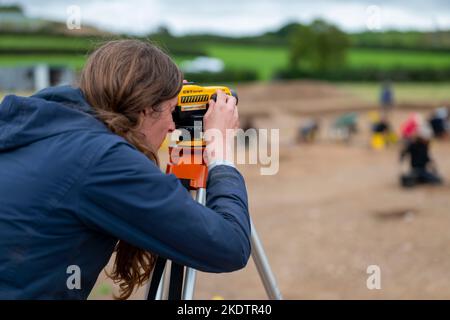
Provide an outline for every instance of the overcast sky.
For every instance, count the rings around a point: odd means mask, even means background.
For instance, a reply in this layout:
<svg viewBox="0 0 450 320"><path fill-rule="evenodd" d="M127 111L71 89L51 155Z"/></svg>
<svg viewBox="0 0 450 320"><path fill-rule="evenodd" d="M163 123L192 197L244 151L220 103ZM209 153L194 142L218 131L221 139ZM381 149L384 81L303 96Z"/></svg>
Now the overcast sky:
<svg viewBox="0 0 450 320"><path fill-rule="evenodd" d="M252 35L276 29L290 21L308 22L320 17L331 21L347 31L358 31L370 29L384 30L393 28L402 30L411 29L425 30L450 29L450 0L343 0L300 0L228 0L224 1L204 0L45 0L0 0L0 4L20 3L30 17L48 18L54 20L65 21L69 15L66 9L71 5L77 5L81 10L81 23L90 24L108 31L139 34L145 34L155 30L158 26L165 25L175 34L198 33L212 33L236 36Z"/></svg>

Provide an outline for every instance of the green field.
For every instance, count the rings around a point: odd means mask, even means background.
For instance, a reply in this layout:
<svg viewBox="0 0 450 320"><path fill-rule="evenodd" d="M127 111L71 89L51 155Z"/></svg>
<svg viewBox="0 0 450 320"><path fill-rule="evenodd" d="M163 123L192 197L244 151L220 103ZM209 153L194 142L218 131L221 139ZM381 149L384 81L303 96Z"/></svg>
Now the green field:
<svg viewBox="0 0 450 320"><path fill-rule="evenodd" d="M67 66L71 68L78 69L82 68L86 60L86 56L84 55L25 55L26 56L19 55L15 56L9 55L0 55L0 66L25 66L34 65L40 63L44 63L48 64L52 66Z"/></svg>
<svg viewBox="0 0 450 320"><path fill-rule="evenodd" d="M432 103L445 103L448 105L450 102L450 82L445 82L441 83L393 83L394 97L397 102L412 102L417 103L421 102ZM378 101L380 90L380 83L340 83L336 85L341 89L351 93L365 101L373 103L377 103Z"/></svg>
<svg viewBox="0 0 450 320"><path fill-rule="evenodd" d="M350 67L354 68L377 67L387 70L394 67L435 68L443 67L450 68L450 53L389 50L351 49L348 55L347 62ZM269 79L274 70L287 66L289 53L283 48L248 46L209 45L207 49L211 56L219 58L223 60L227 67L234 68L247 68L259 71L261 79L265 80Z"/></svg>
<svg viewBox="0 0 450 320"><path fill-rule="evenodd" d="M358 68L369 67L377 67L383 69L388 69L399 66L404 67L412 67L416 68L425 67L433 68L446 67L450 67L450 53L425 51L414 51L392 50L355 49L351 49L348 56L348 64L352 67Z"/></svg>
<svg viewBox="0 0 450 320"><path fill-rule="evenodd" d="M288 67L289 53L287 48L279 46L245 45L226 44L212 42L212 43L197 44L201 49L205 49L210 56L222 59L228 68L237 69L253 70L257 72L261 80L269 80L275 71ZM348 53L347 62L348 66L355 69L368 68L375 68L387 70L398 67L411 68L450 68L450 53L442 52L375 49L363 49L351 48ZM60 49L74 49L88 52L99 40L94 40L87 38L71 38L59 36L15 36L1 35L0 40L0 49ZM13 55L1 54L0 59L0 66L7 66L28 65L42 62L52 65L67 65L78 70L84 65L86 55L63 54L47 55L38 54L24 55ZM179 63L187 59L186 57L174 57L176 62Z"/></svg>
<svg viewBox="0 0 450 320"><path fill-rule="evenodd" d="M35 65L40 63L44 63L53 66L67 66L76 70L81 70L86 62L87 55L24 55L26 56L19 55L15 56L9 55L0 55L0 66L5 66L9 67L18 66L28 66ZM184 59L178 57L174 57L175 63L181 63Z"/></svg>
<svg viewBox="0 0 450 320"><path fill-rule="evenodd" d="M96 42L93 41L88 38L78 37L49 36L20 35L0 35L0 48L7 48L12 49L16 48L35 49L58 49L62 48L79 49L88 49L95 45Z"/></svg>
<svg viewBox="0 0 450 320"><path fill-rule="evenodd" d="M256 70L259 74L261 80L269 80L273 72L278 69L286 67L288 59L288 54L287 50L283 48L248 46L230 46L217 44L206 46L207 51L212 57L216 57L224 61L226 67L237 69L247 69Z"/></svg>

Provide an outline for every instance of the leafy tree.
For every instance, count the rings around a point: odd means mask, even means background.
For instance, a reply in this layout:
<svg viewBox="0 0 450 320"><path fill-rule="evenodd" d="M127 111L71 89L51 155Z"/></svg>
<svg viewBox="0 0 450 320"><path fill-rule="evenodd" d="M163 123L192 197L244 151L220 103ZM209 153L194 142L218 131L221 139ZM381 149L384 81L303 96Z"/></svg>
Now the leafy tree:
<svg viewBox="0 0 450 320"><path fill-rule="evenodd" d="M311 25L307 26L301 25L297 27L291 38L290 61L291 68L305 67L309 66L313 71L326 71L336 69L344 65L345 63L347 50L350 46L350 42L346 34L333 25L329 24L322 20L315 20Z"/></svg>
<svg viewBox="0 0 450 320"><path fill-rule="evenodd" d="M18 5L12 5L6 6L8 5L1 5L0 3L0 12L4 12L19 13L23 13L22 7Z"/></svg>

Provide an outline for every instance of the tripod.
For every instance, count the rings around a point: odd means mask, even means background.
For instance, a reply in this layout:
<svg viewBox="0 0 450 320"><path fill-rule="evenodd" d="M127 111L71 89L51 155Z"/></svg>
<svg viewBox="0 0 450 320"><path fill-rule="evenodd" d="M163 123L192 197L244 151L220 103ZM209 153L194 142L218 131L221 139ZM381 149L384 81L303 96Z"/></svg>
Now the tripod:
<svg viewBox="0 0 450 320"><path fill-rule="evenodd" d="M206 203L206 193L207 167L203 160L205 145L203 141L195 140L190 141L181 142L174 146L169 146L170 162L167 166L166 173L172 173L180 180L184 187L194 195L197 202L203 205ZM171 300L192 300L194 295L196 276L196 270L192 268L182 266L171 261L170 270L169 274L168 260L162 257L158 257L153 273L151 281L148 286L147 291L147 300L162 300L166 299ZM278 287L262 245L252 221L251 222L251 241L252 257L269 299L274 300L281 300L282 296ZM173 155L177 155L176 159Z"/></svg>

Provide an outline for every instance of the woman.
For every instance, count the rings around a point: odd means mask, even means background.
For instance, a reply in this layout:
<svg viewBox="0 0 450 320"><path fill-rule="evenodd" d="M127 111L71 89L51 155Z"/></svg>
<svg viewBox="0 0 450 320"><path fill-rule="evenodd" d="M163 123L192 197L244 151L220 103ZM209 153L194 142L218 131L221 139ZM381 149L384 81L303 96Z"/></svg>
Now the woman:
<svg viewBox="0 0 450 320"><path fill-rule="evenodd" d="M207 189L207 208L194 201L175 176L162 174L158 166L157 151L167 134L175 129L171 114L182 86L182 74L169 57L152 45L134 40L108 42L91 55L82 73L79 88L63 87L48 88L28 98L11 95L4 98L0 109L0 299L86 299L100 274L116 248L116 258L111 278L120 283L122 300L128 298L135 288L148 280L158 255L205 272L229 272L245 267L250 254L250 227L246 191L243 178L233 166L222 159L211 162L213 156L224 152L209 147L209 173ZM235 99L218 91L217 101L213 102L204 118L205 131L213 128L223 131L237 128L238 118ZM81 285L74 288L66 284L75 265L81 272ZM225 149L232 141L224 141Z"/></svg>

